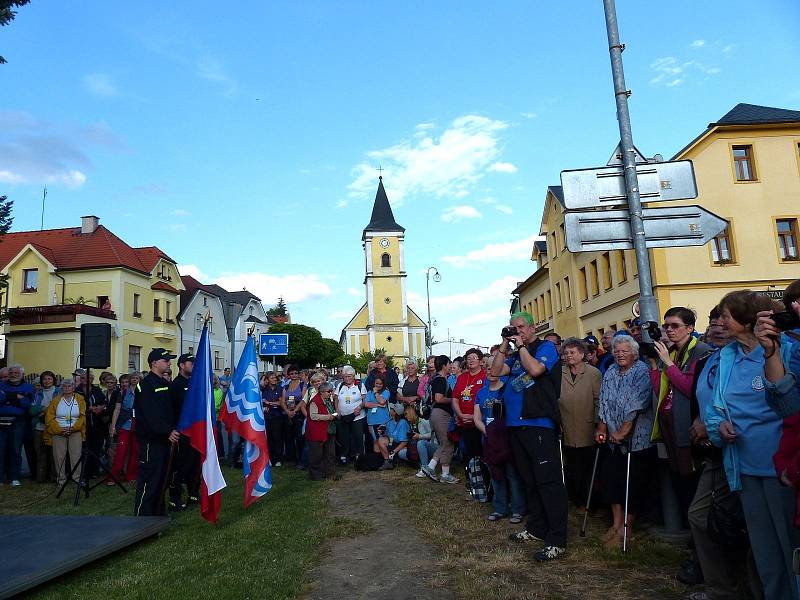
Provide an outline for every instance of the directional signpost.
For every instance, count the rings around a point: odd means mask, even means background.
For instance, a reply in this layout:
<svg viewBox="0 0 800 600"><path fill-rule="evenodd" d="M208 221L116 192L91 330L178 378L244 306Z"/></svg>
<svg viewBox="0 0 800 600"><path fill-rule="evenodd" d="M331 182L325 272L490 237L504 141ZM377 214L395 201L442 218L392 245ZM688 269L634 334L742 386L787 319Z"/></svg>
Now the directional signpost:
<svg viewBox="0 0 800 600"><path fill-rule="evenodd" d="M262 333L259 337L258 353L262 356L266 366L266 356L272 356L272 364L276 365L275 356L288 356L289 348L289 337L288 333Z"/></svg>

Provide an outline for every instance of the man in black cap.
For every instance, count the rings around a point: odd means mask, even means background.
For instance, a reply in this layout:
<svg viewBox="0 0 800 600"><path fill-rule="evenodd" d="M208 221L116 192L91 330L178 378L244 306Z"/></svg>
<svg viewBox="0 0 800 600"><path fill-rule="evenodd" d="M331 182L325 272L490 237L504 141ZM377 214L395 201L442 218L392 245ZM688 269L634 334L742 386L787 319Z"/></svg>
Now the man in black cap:
<svg viewBox="0 0 800 600"><path fill-rule="evenodd" d="M170 475L170 490L169 509L177 511L185 510L186 506L182 499L182 488L184 484L187 489L187 501L193 503L199 501L199 480L200 454L192 447L188 437L181 435L178 445L177 452L174 458ZM192 353L184 353L178 359L178 374L172 381L170 385L170 394L177 423L179 420L186 392L187 392L195 358Z"/></svg>
<svg viewBox="0 0 800 600"><path fill-rule="evenodd" d="M134 515L139 516L150 516L163 514L163 487L166 478L171 444L178 443L180 436L176 429L177 421L167 382L163 379L163 375L170 367L170 360L177 357L163 348L154 348L148 356L150 371L138 384L134 393L134 407L136 422L136 434L140 442L139 461L139 470L137 482Z"/></svg>

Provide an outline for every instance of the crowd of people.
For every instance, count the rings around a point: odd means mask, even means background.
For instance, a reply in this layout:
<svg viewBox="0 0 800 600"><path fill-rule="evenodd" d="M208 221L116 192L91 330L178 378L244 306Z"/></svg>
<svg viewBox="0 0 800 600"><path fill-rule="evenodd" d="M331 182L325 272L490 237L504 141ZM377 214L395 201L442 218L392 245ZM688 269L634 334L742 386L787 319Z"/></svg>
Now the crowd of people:
<svg viewBox="0 0 800 600"><path fill-rule="evenodd" d="M532 556L539 561L555 560L566 552L569 506L581 516L602 504L610 508L610 523L601 540L608 548L628 548L641 534L637 522L658 520L659 466L666 470L681 515L692 536L692 557L677 576L686 583L705 582L705 590L691 593L692 600L736 598L748 586L757 598L798 599L795 553L800 541L800 280L788 286L781 303L749 290L729 292L710 313L708 329L698 333L695 313L687 307L669 307L660 326L634 320L627 329L584 338L537 337L531 315L515 312L488 354L475 347L453 360L445 355L428 357L423 374L414 360L393 369L387 356L378 356L361 380L352 366L308 371L293 365L260 375L260 386L272 466L306 469L311 480L338 479L337 469L350 464L361 470L390 470L403 463L414 465L414 477L451 485L464 481L471 499L488 503L487 520L526 523L510 540L539 546ZM198 498L199 458L175 429L194 360L190 354L178 358L178 375L172 379L169 351L156 348L148 358L151 372L119 375L103 372L96 387L92 376L80 369L58 383L54 372L42 372L36 386L26 383L19 364L0 371L0 484L20 485L21 447L36 481L64 483L83 457L87 477L105 476L110 486L119 477L137 481L137 514L158 514L158 496L169 484L169 508L180 511ZM217 454L235 466L241 466L242 443L219 422ZM230 370L213 382L217 410L231 382ZM164 457L174 443L178 458L167 473Z"/></svg>

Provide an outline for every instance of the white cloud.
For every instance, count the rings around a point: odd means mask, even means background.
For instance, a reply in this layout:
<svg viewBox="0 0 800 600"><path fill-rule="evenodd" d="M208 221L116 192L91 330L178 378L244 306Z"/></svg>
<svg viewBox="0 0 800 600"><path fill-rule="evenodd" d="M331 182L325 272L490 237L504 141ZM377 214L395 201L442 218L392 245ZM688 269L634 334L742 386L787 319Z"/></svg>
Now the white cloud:
<svg viewBox="0 0 800 600"><path fill-rule="evenodd" d="M217 58L210 56L206 56L199 59L196 64L197 74L202 78L213 83L218 84L223 88L225 96L232 96L238 92L238 83L226 72L223 62Z"/></svg>
<svg viewBox="0 0 800 600"><path fill-rule="evenodd" d="M109 76L101 73L86 74L83 79L84 85L89 92L95 95L105 97L113 97L119 94L117 87L114 84Z"/></svg>
<svg viewBox="0 0 800 600"><path fill-rule="evenodd" d="M495 210L496 210L505 214L512 214L513 212L513 208L509 206L505 205L496 205L494 206Z"/></svg>
<svg viewBox="0 0 800 600"><path fill-rule="evenodd" d="M502 307L496 309L483 312L475 313L456 322L457 326L466 326L492 323L496 323L508 317L509 313L508 307ZM508 292L510 298L510 289Z"/></svg>
<svg viewBox="0 0 800 600"><path fill-rule="evenodd" d="M336 202L335 208L339 209L347 207L348 203L347 200L343 200L343 199Z"/></svg>
<svg viewBox="0 0 800 600"><path fill-rule="evenodd" d="M666 87L676 87L690 80L701 79L705 76L716 75L722 72L721 68L694 59L681 61L673 56L659 57L651 63L650 67L654 74L649 83L653 85L662 85ZM720 52L728 54L727 46L719 51L719 42L715 42L712 49L703 51L706 56L710 52L715 52L718 58ZM706 40L696 40L689 45L695 49L707 46Z"/></svg>
<svg viewBox="0 0 800 600"><path fill-rule="evenodd" d="M509 275L494 281L484 288L447 295L431 294L431 307L446 311L451 311L455 309L479 307L485 310L487 305L497 304L498 300L510 302L512 290L516 288L519 282L515 277ZM426 301L424 296L409 293L409 303L414 303L420 305Z"/></svg>
<svg viewBox="0 0 800 600"><path fill-rule="evenodd" d="M24 177L17 173L14 173L8 170L0 170L0 182L8 184L17 184L24 183Z"/></svg>
<svg viewBox="0 0 800 600"><path fill-rule="evenodd" d="M202 283L208 283L208 277L197 265L193 264L187 264L185 265L177 265L178 271L183 275L189 275L193 277Z"/></svg>
<svg viewBox="0 0 800 600"><path fill-rule="evenodd" d="M172 215L178 217L186 217L191 215L191 212L185 209L179 208L177 208L172 211Z"/></svg>
<svg viewBox="0 0 800 600"><path fill-rule="evenodd" d="M327 318L332 320L336 320L348 318L352 318L355 312L352 311L336 311L329 314Z"/></svg>
<svg viewBox="0 0 800 600"><path fill-rule="evenodd" d="M479 249L470 251L463 255L447 256L441 257L444 262L458 268L481 266L483 263L514 260L526 260L530 258L534 241L544 239L538 236L532 236L520 240L488 244Z"/></svg>
<svg viewBox="0 0 800 600"><path fill-rule="evenodd" d="M534 119L538 117L538 114L534 112L523 112L522 111L521 116L527 119Z"/></svg>
<svg viewBox="0 0 800 600"><path fill-rule="evenodd" d="M434 125L429 123L417 125L411 138L386 148L368 152L366 161L355 166L353 172L355 177L348 187L351 197L369 197L374 194L377 164L384 167L384 184L391 202L398 206L409 196L417 194L439 197L450 197L470 191L500 156L499 135L508 126L505 122L478 115L465 115L455 119L437 138L433 134Z"/></svg>
<svg viewBox="0 0 800 600"><path fill-rule="evenodd" d="M445 222L458 222L465 219L473 219L482 217L482 214L478 210L471 206L467 205L461 205L457 206L450 206L443 210L441 216L441 220Z"/></svg>
<svg viewBox="0 0 800 600"><path fill-rule="evenodd" d="M733 52L734 48L735 50L735 45L733 44L729 44L723 47L722 46L721 52L724 54L728 55Z"/></svg>
<svg viewBox="0 0 800 600"><path fill-rule="evenodd" d="M351 287L347 289L347 293L352 296L357 297L361 297L364 295L364 291Z"/></svg>
<svg viewBox="0 0 800 600"><path fill-rule="evenodd" d="M323 282L317 274L301 275L289 275L281 276L258 272L244 272L242 273L223 273L221 277L214 278L213 282L230 291L246 289L260 298L264 304L271 305L275 303L280 295L288 303L302 302L311 299L330 296L332 292L328 284Z"/></svg>
<svg viewBox="0 0 800 600"><path fill-rule="evenodd" d="M492 172L509 173L516 173L518 169L516 166L511 163L507 162L496 162L489 166L488 170Z"/></svg>
<svg viewBox="0 0 800 600"><path fill-rule="evenodd" d="M706 40L701 39L697 39L692 42L689 46L692 48L700 48L705 46L706 44Z"/></svg>

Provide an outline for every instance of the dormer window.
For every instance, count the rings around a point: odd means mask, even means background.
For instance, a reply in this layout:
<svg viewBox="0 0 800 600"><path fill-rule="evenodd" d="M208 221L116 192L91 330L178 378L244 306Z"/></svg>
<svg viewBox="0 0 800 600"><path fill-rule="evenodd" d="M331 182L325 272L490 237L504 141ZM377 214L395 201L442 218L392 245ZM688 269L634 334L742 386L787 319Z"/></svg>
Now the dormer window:
<svg viewBox="0 0 800 600"><path fill-rule="evenodd" d="M391 266L391 258L390 254L386 253L383 253L381 257L381 267L384 268L390 268Z"/></svg>
<svg viewBox="0 0 800 600"><path fill-rule="evenodd" d="M23 286L22 293L33 293L37 292L38 288L38 269L23 269Z"/></svg>
<svg viewBox="0 0 800 600"><path fill-rule="evenodd" d="M249 314L252 316L254 313L254 307L251 306L249 309Z"/></svg>

